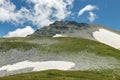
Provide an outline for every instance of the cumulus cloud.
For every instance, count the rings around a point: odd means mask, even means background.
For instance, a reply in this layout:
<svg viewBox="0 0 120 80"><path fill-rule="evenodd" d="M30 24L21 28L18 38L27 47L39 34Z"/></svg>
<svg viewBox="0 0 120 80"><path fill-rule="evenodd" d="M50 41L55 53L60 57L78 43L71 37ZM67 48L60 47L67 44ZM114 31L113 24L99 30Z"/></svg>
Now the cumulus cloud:
<svg viewBox="0 0 120 80"><path fill-rule="evenodd" d="M90 22L93 22L95 20L96 16L97 15L93 13L93 10L97 10L98 8L96 6L92 5L88 5L86 6L79 11L78 16L80 16L84 14L86 12L87 12L89 13L89 17L88 18Z"/></svg>
<svg viewBox="0 0 120 80"><path fill-rule="evenodd" d="M31 34L34 33L34 28L33 30L30 26L26 26L26 27L21 29L19 28L14 31L7 32L9 33L3 37L26 37L26 36Z"/></svg>
<svg viewBox="0 0 120 80"><path fill-rule="evenodd" d="M33 24L41 26L47 25L51 23L52 23L57 20L57 21L61 20L65 18L71 13L69 7L67 6L72 6L72 4L73 0L27 0L28 3L33 3L34 5L33 9L32 10L33 12L31 13L35 15L31 16L31 18L29 18L30 22L31 20Z"/></svg>
<svg viewBox="0 0 120 80"><path fill-rule="evenodd" d="M22 24L26 22L30 22L34 25L37 25L38 27L45 26L49 24L54 22L54 21L58 20L58 21L63 19L67 17L71 12L70 9L72 6L73 0L25 0L28 5L30 5L30 3L35 4L30 8L32 9L28 9L24 7L23 7L19 10L16 9L16 5L14 4L9 0L0 0L0 21L3 22L7 22L18 23Z"/></svg>
<svg viewBox="0 0 120 80"><path fill-rule="evenodd" d="M22 19L26 19L23 17L26 17L22 15L25 13L27 13L28 10L25 8L24 7L22 8L18 11L16 10L16 6L9 0L0 0L0 21L2 22L6 22L17 23L21 23L21 24L25 21Z"/></svg>

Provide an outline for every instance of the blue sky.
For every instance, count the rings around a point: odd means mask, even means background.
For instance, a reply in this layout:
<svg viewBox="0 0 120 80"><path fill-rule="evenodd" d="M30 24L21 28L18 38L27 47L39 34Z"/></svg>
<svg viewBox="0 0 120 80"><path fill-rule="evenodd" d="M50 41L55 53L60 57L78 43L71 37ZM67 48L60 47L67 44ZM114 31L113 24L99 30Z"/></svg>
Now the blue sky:
<svg viewBox="0 0 120 80"><path fill-rule="evenodd" d="M14 35L22 36L21 35L27 33L23 31L29 30L28 33L32 33L38 28L42 28L40 27L46 26L55 21L59 20L64 20L73 21L90 23L94 24L98 24L120 31L120 4L120 0L81 0L42 0L1 0L0 3L0 37ZM81 10L81 14L79 16L79 14ZM22 32L23 34L21 34Z"/></svg>

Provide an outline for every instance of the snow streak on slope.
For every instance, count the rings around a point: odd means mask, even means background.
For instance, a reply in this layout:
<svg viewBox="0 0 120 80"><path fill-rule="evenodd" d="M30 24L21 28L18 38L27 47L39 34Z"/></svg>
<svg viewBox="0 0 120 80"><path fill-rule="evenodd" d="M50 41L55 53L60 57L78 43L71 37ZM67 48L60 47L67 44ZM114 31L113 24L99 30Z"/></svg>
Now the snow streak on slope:
<svg viewBox="0 0 120 80"><path fill-rule="evenodd" d="M68 37L66 35L58 34L57 34L53 36L54 38L57 37Z"/></svg>
<svg viewBox="0 0 120 80"><path fill-rule="evenodd" d="M0 71L5 70L9 71L7 72L11 71L23 69L28 68L33 68L33 71L40 71L52 69L64 70L68 70L75 66L76 65L72 62L64 61L46 61L42 62L36 61L38 62L26 61L21 61L23 62L19 62L17 63L12 65L8 65L1 67L0 66Z"/></svg>
<svg viewBox="0 0 120 80"><path fill-rule="evenodd" d="M120 49L120 35L108 30L104 29L99 29L99 31L97 31L93 32L93 35L95 39L103 43L108 45L117 49Z"/></svg>

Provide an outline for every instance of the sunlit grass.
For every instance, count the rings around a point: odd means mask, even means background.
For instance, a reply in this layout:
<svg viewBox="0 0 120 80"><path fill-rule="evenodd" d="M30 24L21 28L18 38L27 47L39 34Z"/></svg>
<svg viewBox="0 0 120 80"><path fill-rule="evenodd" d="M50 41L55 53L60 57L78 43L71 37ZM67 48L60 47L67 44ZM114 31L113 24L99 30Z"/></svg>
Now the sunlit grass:
<svg viewBox="0 0 120 80"><path fill-rule="evenodd" d="M83 51L85 51L89 53L94 53L101 56L110 56L114 57L118 59L120 59L120 50L115 49L107 45L100 43L96 41L86 39L76 38L58 38L42 37L28 37L24 38L8 38L8 41L6 38L4 41L0 42L1 49L0 50L1 51L7 51L11 49L23 50L24 51L29 50L33 48L35 48L39 51L41 52L41 51L49 54L50 53L55 53L60 54L62 52L66 52L71 54ZM58 43L50 44L52 45L38 44L30 43L27 41L33 40L35 39L38 40L43 40L47 39L51 41L54 40L58 40ZM15 41L15 42L13 41L18 39L20 41Z"/></svg>
<svg viewBox="0 0 120 80"><path fill-rule="evenodd" d="M86 39L76 38L72 38L68 37L64 38L60 38L42 37L28 37L24 38L8 38L0 39L0 52L4 52L8 51L12 49L16 49L20 51L25 51L30 50L34 48L38 51L38 55L39 53L40 55L39 51L40 52L47 54L64 54L62 53L69 55L69 54L72 55L72 54L77 55L78 52L84 52L84 51L88 53L89 54L93 53L100 56L110 56L116 58L120 60L120 50L115 49L107 45L100 43L96 41ZM4 77L0 78L0 80L119 80L120 78L120 69L116 69L118 70L111 70L93 71L68 71L50 70L46 71L38 72L29 73L16 75ZM59 42L49 45L43 44L31 43L28 41L33 40L46 40L44 39L51 40L56 40Z"/></svg>
<svg viewBox="0 0 120 80"><path fill-rule="evenodd" d="M46 71L36 72L21 74L10 76L0 78L0 80L119 80L120 78L120 74L116 73L113 73L115 72L111 70L101 71L103 72L99 71L67 71L53 70L48 70Z"/></svg>

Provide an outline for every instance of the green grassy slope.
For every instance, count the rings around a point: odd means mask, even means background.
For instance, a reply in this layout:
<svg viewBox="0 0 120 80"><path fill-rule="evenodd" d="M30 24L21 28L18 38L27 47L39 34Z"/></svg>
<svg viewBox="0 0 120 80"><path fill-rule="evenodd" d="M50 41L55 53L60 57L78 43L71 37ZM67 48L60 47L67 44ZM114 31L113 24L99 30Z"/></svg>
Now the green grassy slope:
<svg viewBox="0 0 120 80"><path fill-rule="evenodd" d="M7 39L3 39L5 40L3 41L0 40L0 45L2 48L1 47L0 51L7 51L11 49L16 49L25 51L28 50L32 48L36 48L40 51L42 51L46 53L51 53L49 52L54 53L69 52L69 54L77 53L78 52L85 51L89 53L94 53L98 55L105 56L110 56L114 57L118 59L120 59L120 50L118 50L104 44L100 43L96 41L86 39L76 38L53 38L47 37L49 38L44 37L44 38L33 37L30 37L26 38L18 38L20 39L15 38L17 39L13 38L12 40L12 38L8 40ZM48 46L46 42L46 45L45 43L43 44L31 43L28 41L34 40L38 40L38 41L42 40L46 40L47 39L51 41L57 40L59 42L49 45Z"/></svg>
<svg viewBox="0 0 120 80"><path fill-rule="evenodd" d="M99 42L85 39L75 38L56 38L61 41L62 42L60 42L56 44L50 45L49 48L50 46L49 50L50 49L49 51L55 52L55 53L68 52L72 53L73 52L88 51L86 52L94 53L98 55L105 56L112 56L117 58L120 59L120 50L118 50L104 44L100 43Z"/></svg>
<svg viewBox="0 0 120 80"><path fill-rule="evenodd" d="M54 38L46 37L42 38L34 37L28 37L26 38L9 38L9 40L7 39L0 39L0 46L2 46L2 49L1 47L0 52L5 52L11 49L15 49L25 51L30 49L35 48L39 51L47 54L51 53L55 54L59 54L58 55L63 52L64 53L69 54L67 55L72 54L77 55L77 52L85 51L89 53L95 53L96 55L103 56L110 56L118 59L119 61L120 59L120 50L118 50L104 44L100 43L96 41L84 39L76 38ZM38 72L29 73L16 75L4 77L1 77L0 80L119 80L120 78L120 69L115 70L115 69L113 70L95 71L66 71L50 70L46 71ZM45 44L30 43L29 41L35 40L39 41L42 40L46 40L44 39L51 40L56 40L59 42L52 44L48 45L47 43Z"/></svg>
<svg viewBox="0 0 120 80"><path fill-rule="evenodd" d="M120 79L120 75L116 73L115 73L112 71L106 71L102 72L98 71L100 72L90 71L66 71L52 70L49 70L45 71L37 72L29 73L21 74L10 76L0 78L0 80L118 80Z"/></svg>

